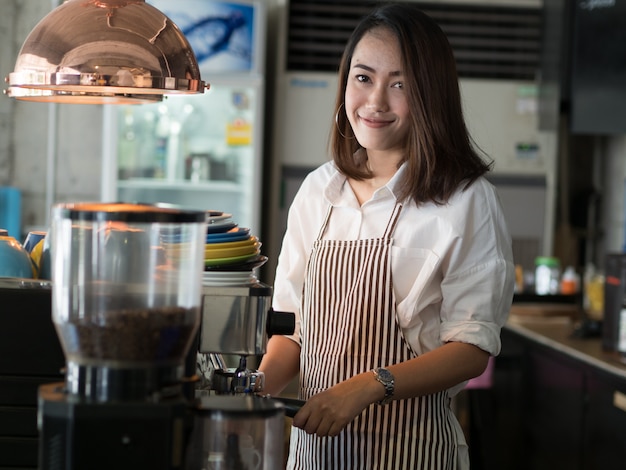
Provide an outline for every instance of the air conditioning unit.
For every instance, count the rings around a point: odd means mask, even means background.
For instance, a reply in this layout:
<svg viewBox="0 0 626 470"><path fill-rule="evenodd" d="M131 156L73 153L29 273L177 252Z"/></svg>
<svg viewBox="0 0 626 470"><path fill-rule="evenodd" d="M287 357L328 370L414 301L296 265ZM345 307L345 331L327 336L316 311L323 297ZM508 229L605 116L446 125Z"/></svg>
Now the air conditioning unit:
<svg viewBox="0 0 626 470"><path fill-rule="evenodd" d="M495 163L491 178L498 188L506 212L510 213L509 226L515 240L516 258L527 265L534 262L534 257L552 252L555 188L556 138L553 134L539 132L538 125L536 75L539 69L542 17L541 0L491 1L417 1L425 12L435 19L446 33L455 52L466 120L474 141ZM304 176L314 168L330 159L327 149L330 129L334 122L333 112L337 80L336 72L345 43L360 18L373 7L368 2L344 0L291 0L280 13L278 59L275 81L273 148L275 187L272 247L277 247L285 227L287 209Z"/></svg>

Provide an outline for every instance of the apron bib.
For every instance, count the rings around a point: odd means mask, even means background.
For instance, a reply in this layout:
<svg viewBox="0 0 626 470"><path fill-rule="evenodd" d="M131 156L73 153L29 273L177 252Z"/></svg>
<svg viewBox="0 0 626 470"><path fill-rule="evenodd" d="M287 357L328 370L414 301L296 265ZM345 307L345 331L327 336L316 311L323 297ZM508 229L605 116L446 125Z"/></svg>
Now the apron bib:
<svg viewBox="0 0 626 470"><path fill-rule="evenodd" d="M330 207L311 253L303 289L301 334L302 338L300 385L300 398L305 399L355 375L379 367L405 361L415 356L404 339L396 320L395 299L392 288L390 252L393 234L402 206L397 203L382 238L344 241L322 239L332 211ZM295 470L366 469L397 470L402 469L453 470L457 469L455 418L450 410L448 394L444 391L433 395L392 402L384 407L374 404L367 408L336 437L318 437L292 427L288 468Z"/></svg>

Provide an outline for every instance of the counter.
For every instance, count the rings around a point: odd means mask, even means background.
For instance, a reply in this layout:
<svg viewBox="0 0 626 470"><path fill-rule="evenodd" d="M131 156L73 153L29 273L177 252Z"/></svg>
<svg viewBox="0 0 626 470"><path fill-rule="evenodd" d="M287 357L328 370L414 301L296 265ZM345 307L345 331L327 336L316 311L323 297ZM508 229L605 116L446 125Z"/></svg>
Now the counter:
<svg viewBox="0 0 626 470"><path fill-rule="evenodd" d="M626 380L626 359L622 359L617 353L610 353L602 349L601 338L597 337L581 338L576 335L577 322L570 317L564 316L545 317L535 318L512 314L504 329L519 336L579 361L588 366L593 367L613 375L620 379Z"/></svg>
<svg viewBox="0 0 626 470"><path fill-rule="evenodd" d="M546 315L515 314L515 304L510 318L502 332L502 351L495 361L493 387L487 390L471 392L473 420L480 423L472 429L476 437L470 439L470 454L480 458L480 464L472 466L484 470L498 469L516 470L551 470L558 468L573 470L586 470L623 468L626 461L626 367L617 355L603 350L600 337L583 338L576 335L577 315L570 312Z"/></svg>
<svg viewBox="0 0 626 470"><path fill-rule="evenodd" d="M23 469L36 469L38 453L37 404L38 387L44 384L62 381L64 377L62 370L65 365L64 355L57 337L51 316L51 290L48 282L31 280L12 280L0 277L0 470Z"/></svg>

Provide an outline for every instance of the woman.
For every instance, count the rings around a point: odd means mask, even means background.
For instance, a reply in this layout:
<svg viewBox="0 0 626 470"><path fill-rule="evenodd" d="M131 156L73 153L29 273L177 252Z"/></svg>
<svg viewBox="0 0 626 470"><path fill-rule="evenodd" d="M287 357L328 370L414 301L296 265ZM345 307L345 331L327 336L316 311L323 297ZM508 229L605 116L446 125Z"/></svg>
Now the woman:
<svg viewBox="0 0 626 470"><path fill-rule="evenodd" d="M265 371L266 391L276 396L300 372L300 396L307 401L293 420L288 468L296 469L468 469L468 451L459 425L450 409L450 398L463 387L464 382L483 373L489 357L500 353L500 329L505 322L512 299L514 276L510 239L495 191L483 176L489 168L472 147L463 118L454 57L445 35L433 21L412 4L386 4L365 17L351 36L342 58L331 144L334 160L313 171L304 181L291 207L275 280L274 308L296 312L297 324L293 337L272 336L259 369Z"/></svg>

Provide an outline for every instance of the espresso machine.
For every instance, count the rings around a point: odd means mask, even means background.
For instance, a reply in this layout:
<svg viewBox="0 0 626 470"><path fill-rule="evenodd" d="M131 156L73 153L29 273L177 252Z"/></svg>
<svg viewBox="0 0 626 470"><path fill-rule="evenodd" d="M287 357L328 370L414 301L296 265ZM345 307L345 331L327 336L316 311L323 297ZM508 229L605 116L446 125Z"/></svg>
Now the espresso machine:
<svg viewBox="0 0 626 470"><path fill-rule="evenodd" d="M65 381L39 387L38 424L40 435L39 466L41 470L159 469L170 470L272 470L283 467L285 403L262 395L263 373L248 368L248 357L262 355L272 334L291 334L294 328L294 314L275 312L270 308L272 288L260 282L247 285L211 287L202 285L204 243L206 231L205 213L151 205L86 203L54 206L49 247L52 278L52 316L66 359ZM228 367L223 355L239 357L235 367Z"/></svg>

